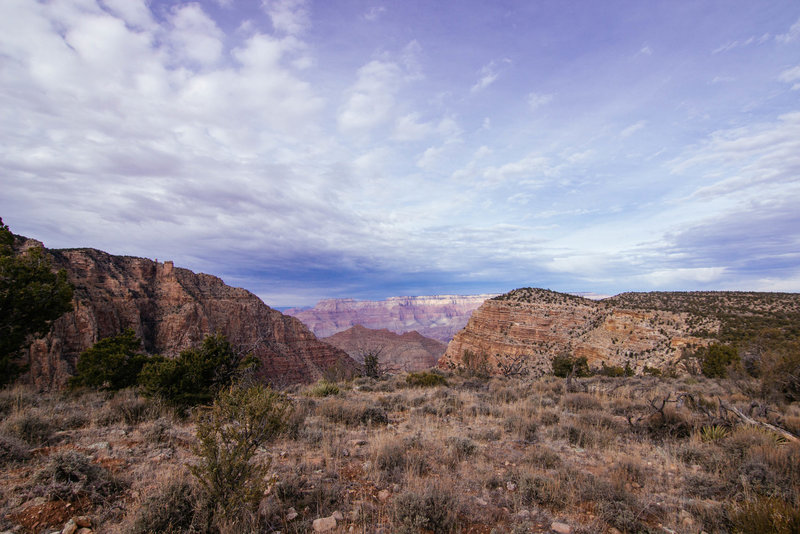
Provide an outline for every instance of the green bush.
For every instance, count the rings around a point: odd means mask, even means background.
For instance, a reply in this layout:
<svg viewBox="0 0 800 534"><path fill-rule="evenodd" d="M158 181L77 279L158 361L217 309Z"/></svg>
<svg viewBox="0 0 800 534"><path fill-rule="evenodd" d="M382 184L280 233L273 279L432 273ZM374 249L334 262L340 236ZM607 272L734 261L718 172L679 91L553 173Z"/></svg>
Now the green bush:
<svg viewBox="0 0 800 534"><path fill-rule="evenodd" d="M207 336L200 347L183 350L176 359L169 359L155 355L143 368L139 376L139 382L146 395L160 398L171 404L180 408L209 403L217 392L229 386L239 379L245 371L253 367L257 363L251 355L246 357L235 351L225 337L221 334Z"/></svg>
<svg viewBox="0 0 800 534"><path fill-rule="evenodd" d="M737 350L733 347L728 345L712 344L699 351L698 356L700 360L701 368L702 373L707 377L714 378L723 378L727 376L727 369L731 364L738 363L740 359Z"/></svg>
<svg viewBox="0 0 800 534"><path fill-rule="evenodd" d="M416 373L415 372L409 373L406 377L406 383L412 387L433 387L443 385L447 385L447 381L445 377L439 374L425 371Z"/></svg>
<svg viewBox="0 0 800 534"><path fill-rule="evenodd" d="M566 355L560 355L553 358L551 363L554 375L559 377L566 378L574 369L576 377L588 377L592 374L586 357L573 358L573 357Z"/></svg>
<svg viewBox="0 0 800 534"><path fill-rule="evenodd" d="M132 329L128 328L118 335L106 338L99 341L79 355L77 364L76 375L70 378L69 383L72 388L82 386L115 391L136 385L138 376L145 364L152 358L143 353L141 341Z"/></svg>
<svg viewBox="0 0 800 534"><path fill-rule="evenodd" d="M52 269L52 263L42 247L34 247L19 255L15 250L17 238L3 222L0 217L0 385L13 381L23 369L18 362L19 351L31 341L29 336L47 333L51 322L72 309L73 286L68 282L66 273L63 269L55 274Z"/></svg>
<svg viewBox="0 0 800 534"><path fill-rule="evenodd" d="M308 394L309 396L318 397L325 397L334 395L338 395L340 393L340 389L338 385L325 379L321 379L313 386L309 389Z"/></svg>
<svg viewBox="0 0 800 534"><path fill-rule="evenodd" d="M189 469L198 480L208 504L211 523L218 525L241 525L242 518L256 509L265 489L266 468L251 462L258 448L277 437L285 429L285 422L291 408L291 402L288 398L265 387L259 385L244 389L234 387L221 391L212 406L204 409L199 415L196 432L199 444L194 448L201 461Z"/></svg>

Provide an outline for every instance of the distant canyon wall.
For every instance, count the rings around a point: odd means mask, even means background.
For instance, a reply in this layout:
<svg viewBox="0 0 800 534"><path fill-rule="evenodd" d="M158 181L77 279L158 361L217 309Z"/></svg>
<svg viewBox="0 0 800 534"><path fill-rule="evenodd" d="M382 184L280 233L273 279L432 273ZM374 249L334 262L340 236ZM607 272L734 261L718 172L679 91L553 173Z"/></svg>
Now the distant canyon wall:
<svg viewBox="0 0 800 534"><path fill-rule="evenodd" d="M398 334L385 329L375 330L356 325L347 330L335 334L322 340L343 350L359 363L363 365L365 356L369 353L376 354L382 369L387 372L413 372L431 368L435 366L447 347L446 343L430 338L425 337L415 331Z"/></svg>
<svg viewBox="0 0 800 534"><path fill-rule="evenodd" d="M393 297L379 301L363 301L351 299L329 299L320 301L317 305L309 309L298 308L290 309L283 312L299 319L318 337L323 338L348 329L356 325L360 325L370 329L385 329L400 334L412 331L416 331L426 337L447 343L455 334L465 326L472 312L488 299L496 295L485 294L464 296L452 295Z"/></svg>
<svg viewBox="0 0 800 534"><path fill-rule="evenodd" d="M711 339L694 335L699 332L717 332L720 326L718 321L685 313L645 309L628 309L608 303L540 289L525 288L487 301L473 313L466 327L453 338L438 365L444 369L462 369L470 361L484 361L490 373L499 374L517 362L531 375L541 375L550 372L552 357L559 355L586 357L591 366L612 365L623 366L627 363L640 374L645 366L663 368L676 363L685 349L707 345Z"/></svg>
<svg viewBox="0 0 800 534"><path fill-rule="evenodd" d="M343 351L320 341L299 321L267 306L250 291L226 285L217 277L174 267L172 262L157 263L145 258L112 255L98 250L86 249L49 250L55 268L67 270L69 280L75 287L73 310L55 321L46 337L33 342L28 351L29 380L41 388L62 387L74 371L78 354L100 340L132 327L148 352L174 356L182 350L200 344L206 335L221 331L238 350L251 352L261 361L260 374L263 379L279 383L306 382L320 377L326 369L334 366L351 373L358 365Z"/></svg>

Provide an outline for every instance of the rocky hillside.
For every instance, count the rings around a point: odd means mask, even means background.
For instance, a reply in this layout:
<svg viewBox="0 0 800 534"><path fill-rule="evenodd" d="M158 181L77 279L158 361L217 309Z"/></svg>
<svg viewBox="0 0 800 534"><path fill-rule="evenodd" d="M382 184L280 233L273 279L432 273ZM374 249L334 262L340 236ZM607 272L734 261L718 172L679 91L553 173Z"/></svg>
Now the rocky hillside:
<svg viewBox="0 0 800 534"><path fill-rule="evenodd" d="M495 295L472 295L468 296L446 295L436 296L393 297L380 301L361 301L350 299L329 299L320 301L317 305L309 309L294 308L284 312L298 318L305 324L319 337L327 337L356 325L360 325L372 329L385 329L397 333L416 331L424 336L445 342L450 341L455 333L465 326L471 313L487 299Z"/></svg>
<svg viewBox="0 0 800 534"><path fill-rule="evenodd" d="M379 362L384 369L391 372L404 371L408 372L417 371L434 367L445 351L447 345L440 341L425 337L415 331L397 334L385 329L375 330L356 325L347 330L335 334L322 340L345 351L358 363L363 364L365 355L369 352L379 352Z"/></svg>
<svg viewBox="0 0 800 534"><path fill-rule="evenodd" d="M465 367L465 354L468 365L486 365L491 372L499 373L519 361L525 369L535 375L549 371L552 358L557 355L566 354L587 358L590 365L598 367L603 364L624 366L627 362L639 373L647 366L662 368L675 363L686 349L707 344L719 332L720 322L717 318L697 315L677 309L671 311L654 309L623 307L618 300L597 301L541 289L525 288L488 300L473 313L466 327L453 338L439 364L443 369Z"/></svg>
<svg viewBox="0 0 800 534"><path fill-rule="evenodd" d="M117 334L127 327L134 328L148 352L174 356L183 349L199 344L207 334L221 332L240 350L251 352L262 362L260 372L265 379L275 382L302 382L316 379L327 369L335 366L345 372L357 369L355 362L341 350L319 341L300 321L269 308L257 297L244 289L227 286L220 278L174 267L172 262L159 263L143 258L113 255L94 249L49 250L55 267L65 269L75 289L73 310L54 322L50 332L42 339L35 341L28 350L31 382L42 388L61 387L74 369L77 355L100 339Z"/></svg>

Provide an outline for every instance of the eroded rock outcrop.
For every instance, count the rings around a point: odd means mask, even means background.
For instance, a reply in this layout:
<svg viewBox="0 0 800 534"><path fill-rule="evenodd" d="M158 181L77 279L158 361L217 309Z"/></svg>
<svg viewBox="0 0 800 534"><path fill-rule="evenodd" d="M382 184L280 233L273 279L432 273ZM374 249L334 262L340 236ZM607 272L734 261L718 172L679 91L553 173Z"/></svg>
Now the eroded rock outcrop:
<svg viewBox="0 0 800 534"><path fill-rule="evenodd" d="M517 360L533 376L549 372L552 358L557 355L585 356L591 366L630 364L638 373L646 366L662 368L675 363L687 348L697 347L709 343L709 338L695 336L695 332L717 332L720 322L686 313L652 310L619 308L614 305L541 289L525 288L488 300L473 313L466 327L453 338L439 364L440 368L451 369L463 367L467 365L484 364L490 372L500 374Z"/></svg>
<svg viewBox="0 0 800 534"><path fill-rule="evenodd" d="M319 337L327 337L356 325L360 325L372 329L385 329L400 334L412 331L416 331L426 337L447 343L453 335L465 326L470 315L476 309L487 299L496 295L438 295L436 296L394 297L379 301L362 301L351 299L329 299L321 301L311 309L289 309L284 312L298 318L305 324Z"/></svg>
<svg viewBox="0 0 800 534"><path fill-rule="evenodd" d="M143 258L113 255L94 249L49 250L55 268L64 268L75 287L73 310L54 322L50 331L43 339L36 340L28 350L30 380L40 388L62 387L74 370L77 356L100 339L114 335L129 327L134 329L148 352L172 356L189 347L198 345L207 334L222 332L237 349L253 353L261 362L260 374L266 379L277 383L310 381L320 377L325 370L335 367L346 373L356 370L357 364L341 350L320 341L298 320L266 306L258 297L243 289L227 286L220 278L175 267L172 262L159 263Z"/></svg>
<svg viewBox="0 0 800 534"><path fill-rule="evenodd" d="M365 355L369 352L377 352L380 364L384 369L391 372L402 371L412 372L434 367L445 351L447 345L440 341L425 337L415 331L398 334L385 329L375 330L356 325L347 330L335 334L322 340L343 350L359 363L363 365Z"/></svg>

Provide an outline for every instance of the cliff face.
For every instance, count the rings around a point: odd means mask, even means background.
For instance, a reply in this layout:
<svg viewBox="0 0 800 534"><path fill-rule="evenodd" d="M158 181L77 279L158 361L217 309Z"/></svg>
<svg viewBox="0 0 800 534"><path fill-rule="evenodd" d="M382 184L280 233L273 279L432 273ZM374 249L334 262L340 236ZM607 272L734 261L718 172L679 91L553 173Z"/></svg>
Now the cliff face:
<svg viewBox="0 0 800 534"><path fill-rule="evenodd" d="M472 295L468 296L446 295L437 296L392 297L382 301L358 301L351 299L330 299L321 301L312 309L291 309L284 312L301 320L305 324L319 337L327 337L356 325L361 325L370 329L385 329L397 333L416 331L426 337L447 342L466 324L470 314L486 300L495 295Z"/></svg>
<svg viewBox="0 0 800 534"><path fill-rule="evenodd" d="M55 268L64 268L75 287L73 310L54 322L49 333L32 344L28 352L31 380L40 388L61 387L74 370L78 354L100 339L114 335L129 327L133 328L148 352L172 356L189 347L198 345L205 336L220 331L238 349L253 353L262 363L260 372L264 379L279 383L315 380L329 367L336 366L345 372L351 372L358 367L344 352L320 341L299 321L268 307L258 297L243 289L226 286L220 278L174 267L172 262L156 263L148 259L113 255L93 249L50 250Z"/></svg>
<svg viewBox="0 0 800 534"><path fill-rule="evenodd" d="M358 325L322 340L343 350L359 363L363 364L365 354L369 351L379 351L379 362L388 372L407 371L418 371L434 367L439 359L444 354L447 344L424 336L415 331L402 334L397 334L385 329L375 330Z"/></svg>
<svg viewBox="0 0 800 534"><path fill-rule="evenodd" d="M680 358L684 348L705 345L710 339L697 337L694 332L716 332L719 328L719 321L690 314L655 310L618 308L613 305L540 289L521 289L487 301L473 313L466 327L453 338L438 365L443 369L463 368L465 352L484 359L490 371L498 374L515 360L519 360L532 375L549 373L552 357L566 353L578 357L585 356L590 365L598 367L602 364L623 366L628 362L638 373L646 366L662 368Z"/></svg>

